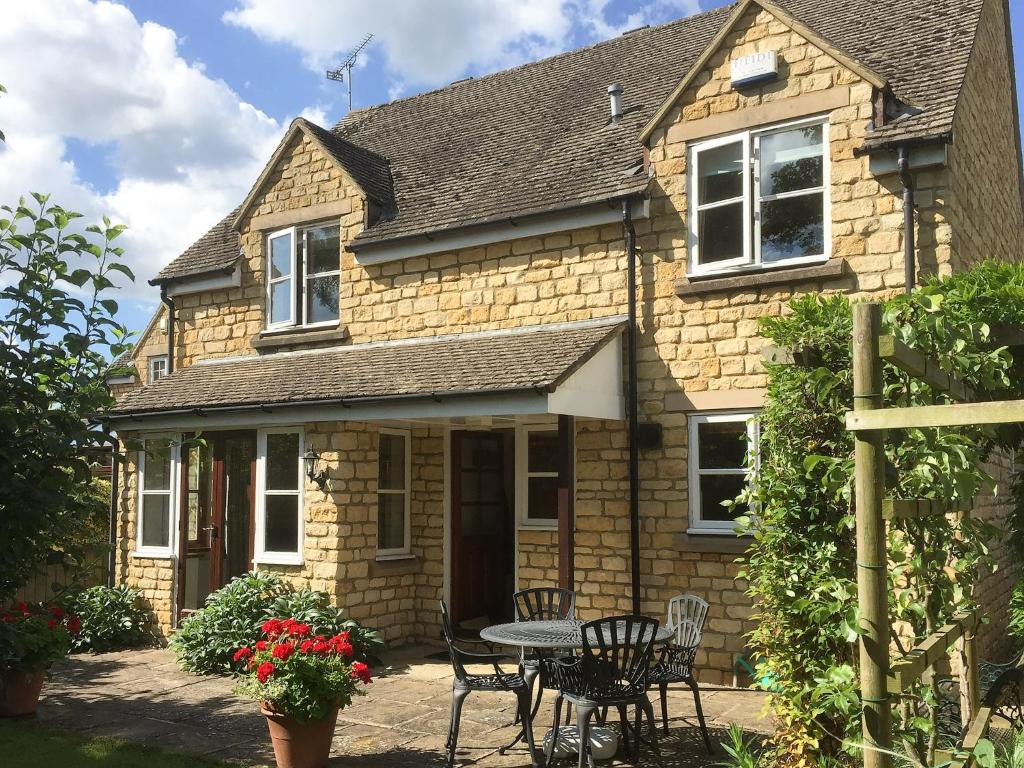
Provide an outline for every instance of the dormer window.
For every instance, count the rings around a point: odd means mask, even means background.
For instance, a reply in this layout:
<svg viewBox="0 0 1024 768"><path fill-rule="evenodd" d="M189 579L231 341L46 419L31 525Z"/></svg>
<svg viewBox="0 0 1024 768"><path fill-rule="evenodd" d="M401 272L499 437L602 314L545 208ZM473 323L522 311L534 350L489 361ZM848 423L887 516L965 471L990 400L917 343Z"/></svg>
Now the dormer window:
<svg viewBox="0 0 1024 768"><path fill-rule="evenodd" d="M267 239L267 328L278 328L337 324L339 319L340 272L340 227L335 224L281 230L270 234Z"/></svg>

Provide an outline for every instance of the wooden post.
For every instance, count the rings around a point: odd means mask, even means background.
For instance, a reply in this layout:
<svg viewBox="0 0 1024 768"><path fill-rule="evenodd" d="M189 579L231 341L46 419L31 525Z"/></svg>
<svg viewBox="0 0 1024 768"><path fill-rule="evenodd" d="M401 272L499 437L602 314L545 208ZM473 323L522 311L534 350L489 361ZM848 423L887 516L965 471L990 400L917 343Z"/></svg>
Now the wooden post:
<svg viewBox="0 0 1024 768"><path fill-rule="evenodd" d="M576 429L573 416L558 415L558 438L559 466L557 503L558 519L558 564L559 586L564 589L574 590L574 537L575 517L574 513L575 465L574 434Z"/></svg>
<svg viewBox="0 0 1024 768"><path fill-rule="evenodd" d="M864 768L889 768L892 745L891 712L887 689L890 625L888 614L886 536L883 514L885 450L883 429L855 433L856 545L858 595L862 633L859 644L861 691L863 707ZM882 368L878 346L881 322L880 305L872 303L854 305L853 378L855 411L873 410L882 407Z"/></svg>
<svg viewBox="0 0 1024 768"><path fill-rule="evenodd" d="M965 729L977 713L980 707L980 686L977 647L977 625L964 636L962 641L963 645L961 680L961 715L962 725Z"/></svg>

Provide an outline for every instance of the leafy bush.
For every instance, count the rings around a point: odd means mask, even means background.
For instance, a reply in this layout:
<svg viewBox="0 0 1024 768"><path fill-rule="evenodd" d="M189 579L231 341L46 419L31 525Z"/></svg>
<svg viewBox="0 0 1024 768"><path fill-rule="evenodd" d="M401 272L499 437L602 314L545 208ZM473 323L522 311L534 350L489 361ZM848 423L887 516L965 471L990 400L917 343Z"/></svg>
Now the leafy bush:
<svg viewBox="0 0 1024 768"><path fill-rule="evenodd" d="M1011 596L1009 608L1008 629L1011 635L1016 638L1019 646L1024 644L1024 581L1019 581L1014 587Z"/></svg>
<svg viewBox="0 0 1024 768"><path fill-rule="evenodd" d="M46 671L57 661L68 653L74 636L79 630L80 623L77 617L64 611L60 606L20 602L9 609L0 611L0 673L12 670L32 673Z"/></svg>
<svg viewBox="0 0 1024 768"><path fill-rule="evenodd" d="M726 760L715 763L716 768L756 768L759 762L760 752L758 741L752 737L747 737L742 727L734 722L729 727L727 740L720 745L728 756Z"/></svg>
<svg viewBox="0 0 1024 768"><path fill-rule="evenodd" d="M103 652L136 647L153 639L147 630L148 614L138 590L123 586L112 587L94 586L75 595L69 600L69 609L81 619L81 630L72 643L72 651L86 651Z"/></svg>
<svg viewBox="0 0 1024 768"><path fill-rule="evenodd" d="M262 638L251 647L245 646L234 652L234 661L243 666L243 681L236 692L268 705L274 711L302 721L326 718L334 707L347 707L354 695L363 693L357 685L361 682L364 686L371 682L370 669L364 662L353 660L354 650L347 631L329 637L313 633L309 625L290 617L282 621L274 619L264 622L261 628Z"/></svg>
<svg viewBox="0 0 1024 768"><path fill-rule="evenodd" d="M289 617L309 625L313 634L332 636L344 631L349 632L356 660L373 662L383 645L375 632L363 627L353 620L343 620L342 612L332 606L327 594L306 589L295 590L278 574L271 572L252 572L234 579L221 589L209 595L205 607L186 619L170 641L182 669L197 674L226 674L235 670L233 656L239 648L252 646L261 638L261 625L268 619Z"/></svg>

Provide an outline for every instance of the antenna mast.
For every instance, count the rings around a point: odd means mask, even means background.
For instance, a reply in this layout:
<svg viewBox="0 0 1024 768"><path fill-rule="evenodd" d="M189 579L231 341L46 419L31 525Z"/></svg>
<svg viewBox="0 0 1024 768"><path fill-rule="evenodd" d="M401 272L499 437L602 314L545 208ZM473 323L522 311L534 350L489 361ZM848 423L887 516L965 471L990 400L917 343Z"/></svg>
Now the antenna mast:
<svg viewBox="0 0 1024 768"><path fill-rule="evenodd" d="M347 82L348 88L348 108L350 112L352 108L352 70L359 54L369 43L372 39L374 35L370 33L363 37L359 43L351 52L347 60L337 68L332 70L327 70L326 77L331 80Z"/></svg>

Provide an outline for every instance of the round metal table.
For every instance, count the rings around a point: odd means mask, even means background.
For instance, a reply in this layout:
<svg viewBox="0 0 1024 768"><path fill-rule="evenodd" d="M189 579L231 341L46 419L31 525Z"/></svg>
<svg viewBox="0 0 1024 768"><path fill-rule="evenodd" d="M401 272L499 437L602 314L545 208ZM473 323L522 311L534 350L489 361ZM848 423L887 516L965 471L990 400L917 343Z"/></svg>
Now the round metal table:
<svg viewBox="0 0 1024 768"><path fill-rule="evenodd" d="M584 622L577 620L554 620L550 621L524 621L491 626L480 630L480 637L485 641L501 645L550 649L583 648L582 627ZM672 637L672 630L665 626L659 625L654 642L663 643ZM620 638L621 643L626 638Z"/></svg>

